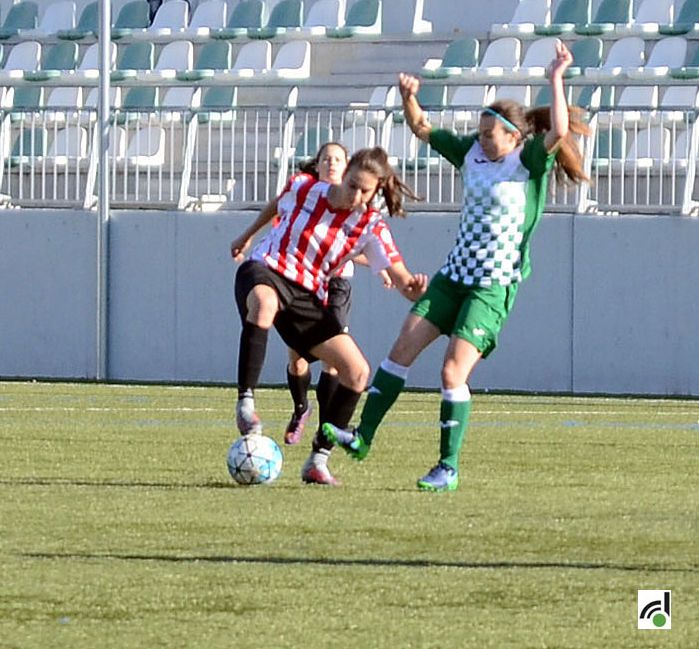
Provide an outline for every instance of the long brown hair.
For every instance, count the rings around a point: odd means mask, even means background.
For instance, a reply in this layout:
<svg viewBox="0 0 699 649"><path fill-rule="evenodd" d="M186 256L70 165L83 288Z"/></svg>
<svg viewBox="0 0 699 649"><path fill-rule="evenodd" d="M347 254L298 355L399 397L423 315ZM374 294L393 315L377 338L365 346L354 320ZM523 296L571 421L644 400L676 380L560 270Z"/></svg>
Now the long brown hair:
<svg viewBox="0 0 699 649"><path fill-rule="evenodd" d="M351 158L345 171L346 174L351 168L357 168L375 175L379 181L377 191L381 191L388 211L391 216L406 216L403 207L403 201L405 197L415 200L421 200L399 177L391 165L386 151L380 147L359 149Z"/></svg>
<svg viewBox="0 0 699 649"><path fill-rule="evenodd" d="M583 169L583 158L576 137L589 135L590 130L583 118L585 111L575 106L568 106L569 129L567 134L561 141L556 152L555 174L558 181L568 181L574 183L578 183L589 180ZM545 133L551 129L550 106L537 107L527 111L516 101L504 99L493 102L488 108L501 115L515 126L525 139L527 135Z"/></svg>

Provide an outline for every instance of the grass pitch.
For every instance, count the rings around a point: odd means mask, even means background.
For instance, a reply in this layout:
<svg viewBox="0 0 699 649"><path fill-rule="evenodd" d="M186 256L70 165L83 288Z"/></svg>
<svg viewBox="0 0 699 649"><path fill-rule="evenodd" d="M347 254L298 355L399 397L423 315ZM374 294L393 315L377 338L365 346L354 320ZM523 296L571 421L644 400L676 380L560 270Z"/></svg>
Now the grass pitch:
<svg viewBox="0 0 699 649"><path fill-rule="evenodd" d="M699 405L697 401L475 395L472 422L462 460L460 489L450 494L418 493L414 482L436 459L438 394L404 393L382 428L369 458L359 465L336 452L331 464L344 483L339 489L302 485L298 473L311 441L309 432L299 447L284 448L283 476L271 486L237 488L226 473L225 457L234 430L234 390L221 388L0 382L0 648L297 648L310 649L549 648L554 649L696 648L699 641L699 491ZM672 630L639 632L636 627L638 589L672 589ZM259 390L258 405L268 433L280 441L290 405L285 390Z"/></svg>

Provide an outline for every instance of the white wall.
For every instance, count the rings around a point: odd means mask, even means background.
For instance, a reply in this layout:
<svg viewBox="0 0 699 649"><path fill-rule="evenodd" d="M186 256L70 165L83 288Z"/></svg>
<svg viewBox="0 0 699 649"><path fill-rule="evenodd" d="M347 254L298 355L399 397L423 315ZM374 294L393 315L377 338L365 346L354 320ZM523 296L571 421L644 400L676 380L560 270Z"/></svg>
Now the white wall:
<svg viewBox="0 0 699 649"><path fill-rule="evenodd" d="M522 286L512 315L504 328L498 350L478 366L471 385L477 389L595 392L699 396L698 290L699 266L699 220L674 216L609 217L554 215L544 218L532 242L533 274ZM109 375L112 380L235 382L239 321L233 299L234 265L229 256L229 241L256 216L252 213L205 214L126 211L113 214L110 233ZM96 358L95 322L96 215L87 211L4 211L0 216L0 377L94 378ZM354 305L351 328L374 368L386 354L410 305L395 292L387 292L366 269L358 269L354 284ZM432 273L439 267L455 236L457 214L415 214L391 224L410 269ZM410 385L437 387L444 340L426 351L411 370ZM278 384L284 382L285 349L273 333L263 382Z"/></svg>

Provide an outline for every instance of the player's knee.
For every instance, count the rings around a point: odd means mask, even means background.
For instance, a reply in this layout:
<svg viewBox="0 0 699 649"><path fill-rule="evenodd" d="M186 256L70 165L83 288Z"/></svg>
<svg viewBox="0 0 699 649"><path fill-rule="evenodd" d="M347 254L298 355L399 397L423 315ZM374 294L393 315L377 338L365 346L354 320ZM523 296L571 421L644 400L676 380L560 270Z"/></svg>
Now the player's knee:
<svg viewBox="0 0 699 649"><path fill-rule="evenodd" d="M300 357L295 357L289 359L289 371L291 375L298 376L302 376L306 374L309 370L309 366L308 362L304 359Z"/></svg>
<svg viewBox="0 0 699 649"><path fill-rule="evenodd" d="M368 384L370 376L370 367L367 361L363 358L357 358L350 364L343 368L338 368L339 381L356 392L360 392L364 390Z"/></svg>
<svg viewBox="0 0 699 649"><path fill-rule="evenodd" d="M441 375L442 387L448 389L453 389L465 383L465 378L463 375L463 370L455 362L447 360L442 367Z"/></svg>
<svg viewBox="0 0 699 649"><path fill-rule="evenodd" d="M248 296L247 301L248 315L247 320L262 327L271 327L278 310L278 302L276 294L272 291L264 291L252 290Z"/></svg>

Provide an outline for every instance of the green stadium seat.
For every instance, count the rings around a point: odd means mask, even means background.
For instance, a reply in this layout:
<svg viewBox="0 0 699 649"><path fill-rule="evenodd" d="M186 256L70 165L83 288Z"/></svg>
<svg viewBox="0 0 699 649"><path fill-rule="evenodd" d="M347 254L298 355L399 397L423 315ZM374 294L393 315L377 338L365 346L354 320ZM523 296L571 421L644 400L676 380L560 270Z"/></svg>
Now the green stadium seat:
<svg viewBox="0 0 699 649"><path fill-rule="evenodd" d="M206 78L210 78L217 72L221 72L230 69L231 65L231 47L230 43L220 40L213 40L202 45L199 49L192 70L177 71L177 79L184 81L197 81Z"/></svg>
<svg viewBox="0 0 699 649"><path fill-rule="evenodd" d="M573 41L570 47L573 58L573 63L568 69L565 74L565 78L573 78L581 75L586 68L594 68L599 67L602 61L603 47L603 43L601 39L597 37L588 37Z"/></svg>
<svg viewBox="0 0 699 649"><path fill-rule="evenodd" d="M119 54L116 67L110 74L111 81L122 81L136 78L138 70L151 70L154 65L154 53L155 49L153 44L148 42L135 42L119 49Z"/></svg>
<svg viewBox="0 0 699 649"><path fill-rule="evenodd" d="M59 77L63 72L75 70L77 65L78 53L78 45L73 42L58 42L44 49L42 56L41 69L37 71L29 71L24 73L24 79L28 81L33 81L42 82Z"/></svg>
<svg viewBox="0 0 699 649"><path fill-rule="evenodd" d="M696 34L699 30L699 0L685 0L680 10L672 24L661 24L657 31L662 35L683 35L691 33Z"/></svg>
<svg viewBox="0 0 699 649"><path fill-rule="evenodd" d="M205 124L211 122L232 122L235 118L235 108L237 105L237 87L229 86L213 86L205 89L200 105L195 112L197 118L200 124Z"/></svg>
<svg viewBox="0 0 699 649"><path fill-rule="evenodd" d="M20 28L18 37L22 39L30 39L42 41L55 38L59 30L73 29L75 26L76 10L75 3L71 0L55 0L47 5L36 28Z"/></svg>
<svg viewBox="0 0 699 649"><path fill-rule="evenodd" d="M303 0L281 0L272 10L267 23L264 27L256 27L247 29L247 37L255 39L268 39L277 37L283 35L290 30L300 30L303 18Z"/></svg>
<svg viewBox="0 0 699 649"><path fill-rule="evenodd" d="M576 34L587 36L597 36L613 32L618 24L625 25L631 23L632 17L632 4L631 0L602 0L597 10L593 19L590 23L576 25L574 30Z"/></svg>
<svg viewBox="0 0 699 649"><path fill-rule="evenodd" d="M612 166L614 162L621 160L625 157L627 142L627 137L626 132L622 127L608 125L598 129L596 135L593 156L593 165L598 168L608 168Z"/></svg>
<svg viewBox="0 0 699 649"><path fill-rule="evenodd" d="M76 27L72 29L59 29L57 32L57 38L67 40L80 40L97 35L99 28L99 5L97 0L86 5L82 11Z"/></svg>
<svg viewBox="0 0 699 649"><path fill-rule="evenodd" d="M672 78L686 80L699 79L699 47L694 52L693 56L688 59L684 65L676 67L671 67L669 74Z"/></svg>
<svg viewBox="0 0 699 649"><path fill-rule="evenodd" d="M36 29L38 22L38 4L30 0L23 0L22 2L12 5L0 30L0 41L19 36L20 30L25 30Z"/></svg>
<svg viewBox="0 0 699 649"><path fill-rule="evenodd" d="M211 37L221 39L233 39L242 36L246 36L249 29L261 28L264 12L264 3L260 0L244 0L236 5L231 14L227 25L224 29L212 30Z"/></svg>
<svg viewBox="0 0 699 649"><path fill-rule="evenodd" d="M421 72L421 77L435 79L446 78L452 76L457 76L465 73L471 69L475 69L478 64L479 48L479 41L475 38L466 38L457 40L451 42L447 47L442 58L432 58L427 60L423 66Z"/></svg>
<svg viewBox="0 0 699 649"><path fill-rule="evenodd" d="M137 30L143 30L147 28L150 23L150 11L148 3L144 0L133 0L123 5L111 30L111 38L115 40L130 36Z"/></svg>
<svg viewBox="0 0 699 649"><path fill-rule="evenodd" d="M550 24L546 25L536 25L534 31L536 35L545 36L559 36L572 33L578 24L586 24L590 22L591 14L591 5L590 0L561 0L558 4L554 15Z"/></svg>
<svg viewBox="0 0 699 649"><path fill-rule="evenodd" d="M347 38L360 35L377 35L382 33L382 5L381 0L358 0L355 4L351 6L347 12L344 26L336 28L331 28L326 30L326 36L333 38Z"/></svg>
<svg viewBox="0 0 699 649"><path fill-rule="evenodd" d="M35 125L31 125L26 128L22 127L19 133L16 137L12 146L9 161L10 166L15 167L23 165L32 165L36 164L38 158L45 156L47 152L46 130Z"/></svg>

